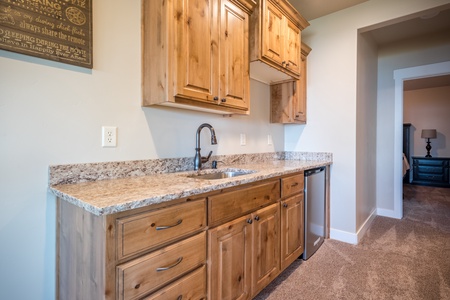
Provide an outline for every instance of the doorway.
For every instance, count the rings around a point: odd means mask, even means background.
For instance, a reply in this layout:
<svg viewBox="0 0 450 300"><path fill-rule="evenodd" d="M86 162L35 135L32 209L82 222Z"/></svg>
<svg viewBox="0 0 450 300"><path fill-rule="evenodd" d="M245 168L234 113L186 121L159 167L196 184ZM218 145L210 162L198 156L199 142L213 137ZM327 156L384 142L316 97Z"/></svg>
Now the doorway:
<svg viewBox="0 0 450 300"><path fill-rule="evenodd" d="M400 219L403 217L403 186L402 165L403 131L403 86L405 80L409 80L444 75L450 74L450 61L426 65L394 70L395 89L395 97L394 120L395 125L394 132L394 153L399 154L394 156L394 163L393 167L394 177L394 208L393 217Z"/></svg>

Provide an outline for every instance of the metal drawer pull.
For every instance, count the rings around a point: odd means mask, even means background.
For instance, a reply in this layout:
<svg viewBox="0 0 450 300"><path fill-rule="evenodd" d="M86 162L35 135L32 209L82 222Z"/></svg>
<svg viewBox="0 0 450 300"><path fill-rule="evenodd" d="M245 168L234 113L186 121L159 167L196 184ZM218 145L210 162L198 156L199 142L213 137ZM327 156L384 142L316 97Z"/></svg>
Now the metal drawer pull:
<svg viewBox="0 0 450 300"><path fill-rule="evenodd" d="M291 187L294 187L299 185L299 183L297 182L293 184L291 184Z"/></svg>
<svg viewBox="0 0 450 300"><path fill-rule="evenodd" d="M172 225L162 226L158 226L157 225L156 230L162 230L167 229L180 225L182 223L182 219L181 219L179 220L178 220L176 224Z"/></svg>
<svg viewBox="0 0 450 300"><path fill-rule="evenodd" d="M172 265L165 267L160 267L155 270L158 272L168 270L176 266L182 262L183 258L182 256L180 257L179 257L177 261Z"/></svg>
<svg viewBox="0 0 450 300"><path fill-rule="evenodd" d="M177 300L182 300L183 296L181 295L180 294L177 298Z"/></svg>

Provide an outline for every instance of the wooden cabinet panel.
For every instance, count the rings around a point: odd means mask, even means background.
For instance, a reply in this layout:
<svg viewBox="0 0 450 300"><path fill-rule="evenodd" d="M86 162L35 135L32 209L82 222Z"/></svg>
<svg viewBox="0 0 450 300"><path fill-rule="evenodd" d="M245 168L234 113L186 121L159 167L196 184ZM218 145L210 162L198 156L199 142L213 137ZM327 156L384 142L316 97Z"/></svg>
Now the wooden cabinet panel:
<svg viewBox="0 0 450 300"><path fill-rule="evenodd" d="M303 173L299 174L293 176L282 178L282 190L281 195L282 197L286 197L300 192L303 192L304 186L304 177Z"/></svg>
<svg viewBox="0 0 450 300"><path fill-rule="evenodd" d="M128 257L163 244L180 237L202 230L206 227L206 199L194 201L158 210L117 219L117 227L118 247L117 251L119 259Z"/></svg>
<svg viewBox="0 0 450 300"><path fill-rule="evenodd" d="M290 79L300 79L301 71L301 31L309 25L309 24L296 10L287 0L261 0L251 18L250 31L253 36L250 37L250 62L260 61L271 67L255 66L258 71L265 70L270 74L266 75L262 75L251 73L253 77L264 80L265 83L271 84ZM283 72L285 76L281 75Z"/></svg>
<svg viewBox="0 0 450 300"><path fill-rule="evenodd" d="M250 105L249 70L248 38L249 24L249 17L247 13L229 1L222 1L221 15L220 44L220 105L232 107L239 109L249 110Z"/></svg>
<svg viewBox="0 0 450 300"><path fill-rule="evenodd" d="M175 33L176 77L176 88L173 96L194 98L200 101L208 101L213 102L214 94L218 92L216 87L214 87L214 79L218 74L216 61L218 57L218 51L217 46L218 40L215 22L214 8L212 2L200 0L185 0L181 1L174 1L174 11L178 13L177 18L174 18L175 24Z"/></svg>
<svg viewBox="0 0 450 300"><path fill-rule="evenodd" d="M208 299L220 300L221 299L250 299L251 295L252 232L253 226L249 223L252 222L251 215L247 215L213 229L208 230L208 241L209 245L208 262Z"/></svg>
<svg viewBox="0 0 450 300"><path fill-rule="evenodd" d="M280 271L280 237L279 233L280 225L280 217L279 204L275 203L252 214L253 222L253 253L252 269L252 295L255 295L271 282L278 274Z"/></svg>
<svg viewBox="0 0 450 300"><path fill-rule="evenodd" d="M281 271L287 267L303 253L304 245L304 194L303 192L281 202Z"/></svg>
<svg viewBox="0 0 450 300"><path fill-rule="evenodd" d="M270 119L271 123L283 123L287 124L291 123L306 124L307 116L306 110L307 102L306 94L307 84L306 80L307 72L307 56L311 50L306 44L302 43L301 46L301 60L299 66L301 75L299 80L289 80L277 83L271 85L271 117ZM292 61L291 67L296 64Z"/></svg>
<svg viewBox="0 0 450 300"><path fill-rule="evenodd" d="M204 263L206 259L206 233L203 232L195 236L184 240L128 262L121 265L117 266L117 287L119 299L135 299L155 290L164 284L198 267Z"/></svg>
<svg viewBox="0 0 450 300"><path fill-rule="evenodd" d="M280 10L276 7L269 1L266 2L266 7L264 11L264 18L262 34L262 55L266 58L275 62L281 66L283 59L283 42L284 44L283 35L283 15Z"/></svg>
<svg viewBox="0 0 450 300"><path fill-rule="evenodd" d="M256 3L252 0L182 0L178 1L142 1L143 36L142 41L143 47L142 70L143 106L161 105L219 113L226 113L249 114L249 81L248 32L250 15Z"/></svg>
<svg viewBox="0 0 450 300"><path fill-rule="evenodd" d="M203 266L172 284L147 297L143 298L143 300L151 300L182 299L197 300L206 299L206 266Z"/></svg>
<svg viewBox="0 0 450 300"><path fill-rule="evenodd" d="M231 220L244 214L276 202L280 197L280 184L278 179L267 183L230 192L226 192L208 197L208 212L209 226L215 226L229 220Z"/></svg>
<svg viewBox="0 0 450 300"><path fill-rule="evenodd" d="M301 33L299 28L292 22L288 19L286 19L285 32L285 46L284 51L285 63L285 67L295 74L301 74Z"/></svg>

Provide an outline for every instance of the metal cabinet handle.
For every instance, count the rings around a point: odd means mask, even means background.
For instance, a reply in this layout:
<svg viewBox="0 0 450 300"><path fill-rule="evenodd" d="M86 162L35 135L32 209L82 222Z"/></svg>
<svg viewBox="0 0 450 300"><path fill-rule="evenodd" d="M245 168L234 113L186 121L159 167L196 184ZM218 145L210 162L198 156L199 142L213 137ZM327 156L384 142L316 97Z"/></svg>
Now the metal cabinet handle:
<svg viewBox="0 0 450 300"><path fill-rule="evenodd" d="M294 187L299 185L299 183L297 182L292 184L291 183L291 187Z"/></svg>
<svg viewBox="0 0 450 300"><path fill-rule="evenodd" d="M155 270L158 272L159 272L163 271L168 270L176 266L182 262L183 258L182 256L178 258L176 262L172 265L165 267L159 267Z"/></svg>
<svg viewBox="0 0 450 300"><path fill-rule="evenodd" d="M216 96L212 99L215 101L218 101L219 97L218 99L218 96Z"/></svg>
<svg viewBox="0 0 450 300"><path fill-rule="evenodd" d="M283 207L287 208L288 206L288 204L287 203L283 203Z"/></svg>
<svg viewBox="0 0 450 300"><path fill-rule="evenodd" d="M226 98L222 98L221 101L223 103L225 103L227 101Z"/></svg>
<svg viewBox="0 0 450 300"><path fill-rule="evenodd" d="M250 217L247 221L248 224L252 224L253 222L251 218Z"/></svg>
<svg viewBox="0 0 450 300"><path fill-rule="evenodd" d="M182 223L182 219L178 220L176 224L163 226L158 226L157 225L156 230L162 230L167 229L180 225Z"/></svg>
<svg viewBox="0 0 450 300"><path fill-rule="evenodd" d="M257 214L257 217L256 215L254 219L257 221L261 220L260 219L260 218Z"/></svg>
<svg viewBox="0 0 450 300"><path fill-rule="evenodd" d="M181 295L180 294L177 298L177 300L182 300L183 296Z"/></svg>

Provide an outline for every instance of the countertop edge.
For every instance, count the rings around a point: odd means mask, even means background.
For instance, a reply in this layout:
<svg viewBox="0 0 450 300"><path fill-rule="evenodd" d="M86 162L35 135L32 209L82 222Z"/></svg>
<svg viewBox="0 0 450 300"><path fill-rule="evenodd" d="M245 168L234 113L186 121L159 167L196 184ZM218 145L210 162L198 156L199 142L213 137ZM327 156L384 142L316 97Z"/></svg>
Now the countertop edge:
<svg viewBox="0 0 450 300"><path fill-rule="evenodd" d="M194 183L198 183L198 179L192 179L192 188L184 190L180 192L167 192L149 197L139 197L133 200L129 200L100 207L91 204L84 200L80 199L73 195L65 192L60 189L65 185L54 185L49 187L49 191L57 197L83 209L95 215L100 216L112 214L153 205L172 201L178 199L202 194L226 188L228 188L272 178L283 176L313 168L331 165L333 160L309 160L307 166L282 168L276 171L268 172L261 170L255 173L246 176L215 180L202 180L202 187L195 187ZM146 177L153 177L153 180L162 174L154 174L156 175L138 176L129 179L131 180ZM242 166L234 164L233 168L248 168L252 164L247 164ZM188 172L165 174L169 176L182 176ZM105 180L112 184L118 179ZM80 184L72 184L73 187L79 185L82 188Z"/></svg>

